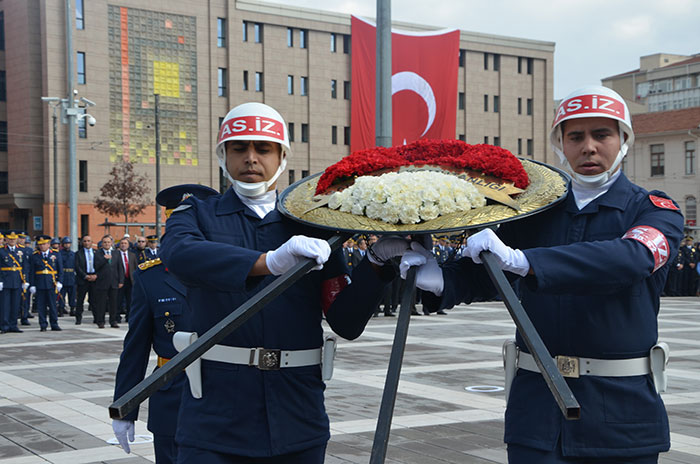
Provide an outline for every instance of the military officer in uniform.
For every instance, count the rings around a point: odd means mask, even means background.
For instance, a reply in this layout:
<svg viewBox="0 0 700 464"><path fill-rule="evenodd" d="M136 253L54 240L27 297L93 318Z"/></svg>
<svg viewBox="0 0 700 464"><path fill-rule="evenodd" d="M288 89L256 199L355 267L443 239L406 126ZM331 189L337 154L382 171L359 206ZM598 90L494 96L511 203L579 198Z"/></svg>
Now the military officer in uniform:
<svg viewBox="0 0 700 464"><path fill-rule="evenodd" d="M167 223L160 254L169 271L187 286L194 332L201 335L274 280L305 258L313 259L322 269L308 273L210 351L216 359L204 355L201 361L201 384L196 377L190 378L190 390L183 395L176 439L178 446L178 463L257 463L314 464L323 462L327 442L330 436L328 419L323 404L324 385L320 363L323 343L322 314L334 332L353 340L362 332L386 286L395 275L391 266L383 266L384 260L401 253L408 247L405 240L377 242L374 247L377 264L364 259L354 271L349 284L347 267L340 249L331 255L327 241L311 237L325 234L283 217L276 208L276 180L283 171L290 153L287 125L275 109L260 103L246 103L231 110L222 122L216 151L222 170L233 186L224 194L202 199L188 198L174 210Z"/></svg>
<svg viewBox="0 0 700 464"><path fill-rule="evenodd" d="M25 313L20 315L22 292L28 288L29 284L27 280L28 264L28 257L25 253L24 249L18 246L18 234L14 231L10 231L5 237L7 244L0 252L0 271L2 275L3 289L0 293L2 313L3 314L2 323L0 330L4 332L18 332L22 331L17 327L17 319L21 317L21 321L22 325L30 325Z"/></svg>
<svg viewBox="0 0 700 464"><path fill-rule="evenodd" d="M28 321L29 318L35 318L31 311L33 296L28 292L29 284L29 278L28 274L29 270L29 258L35 249L32 245L31 239L25 232L17 232L17 248L23 253L25 261L26 267L24 274L27 281L27 284L23 286L21 294L20 307L20 317L24 325L24 321ZM37 312L35 308L33 312Z"/></svg>
<svg viewBox="0 0 700 464"><path fill-rule="evenodd" d="M38 248L31 256L29 260L29 268L30 294L36 294L36 303L40 328L41 332L47 330L47 307L51 330L56 331L62 330L58 324L56 304L56 296L62 288L63 268L61 257L58 252L49 249L51 237L47 235L39 235L36 240Z"/></svg>
<svg viewBox="0 0 700 464"><path fill-rule="evenodd" d="M60 315L65 314L65 302L66 296L68 297L69 315L75 317L76 299L76 285L75 262L75 252L71 251L72 240L67 236L60 241L62 247L59 253L61 257L63 266L63 280L61 281L63 285L60 292L58 311Z"/></svg>
<svg viewBox="0 0 700 464"><path fill-rule="evenodd" d="M147 241L147 246L144 251L144 255L146 260L150 260L158 258L158 244L159 240L157 235L150 235L146 237Z"/></svg>
<svg viewBox="0 0 700 464"><path fill-rule="evenodd" d="M124 346L117 371L114 396L115 400L127 392L144 378L152 347L158 356L157 367L161 367L177 354L172 341L174 332L190 330L188 319L190 313L186 302L187 288L171 275L158 258L138 265L134 281L128 331L124 341ZM148 428L154 435L154 446L157 464L176 463L177 449L174 439L177 428L179 405L186 379L184 372L149 398ZM189 184L171 187L163 190L156 197L157 203L166 208L166 217L183 199L193 195L201 199L218 194L216 190L200 185ZM134 426L138 413L138 408L122 420L113 420L113 428L116 436L126 453L130 452L129 439L133 440Z"/></svg>
<svg viewBox="0 0 700 464"><path fill-rule="evenodd" d="M683 217L676 203L660 191L649 192L630 182L619 167L635 138L627 105L617 93L602 86L590 86L572 93L559 105L550 134L551 145L574 181L566 200L539 214L501 225L496 235L490 228L469 237L464 258L439 267L425 249L408 252L402 257L402 274L410 264L423 263L417 273L417 285L424 289L424 302L442 308L496 293L479 259L480 251L490 250L501 269L521 278L519 287L522 304L567 381L582 408L581 420L564 420L519 332L513 347L520 351L512 356L514 378L509 390L504 422L509 464L554 463L603 463L648 464L657 462L659 453L670 448L668 417L659 392L666 389L665 374L668 346L658 343L657 317L668 268L682 237Z"/></svg>
<svg viewBox="0 0 700 464"><path fill-rule="evenodd" d="M684 246L681 247L681 251L683 255L683 269L681 275L681 280L682 296L696 296L697 279L698 275L696 269L700 254L694 244L691 236L686 236L684 242Z"/></svg>

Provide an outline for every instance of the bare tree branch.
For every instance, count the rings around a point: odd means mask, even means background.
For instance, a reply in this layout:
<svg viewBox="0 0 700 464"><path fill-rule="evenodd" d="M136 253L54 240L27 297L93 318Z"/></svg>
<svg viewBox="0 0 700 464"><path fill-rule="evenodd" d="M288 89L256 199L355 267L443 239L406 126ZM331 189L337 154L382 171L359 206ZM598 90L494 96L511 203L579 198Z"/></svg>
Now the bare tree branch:
<svg viewBox="0 0 700 464"><path fill-rule="evenodd" d="M109 174L113 177L100 188L100 196L95 198L94 203L99 211L110 216L123 216L125 221L129 223L129 218L137 215L152 203L149 197L148 176L135 173L133 162L122 161L113 166Z"/></svg>

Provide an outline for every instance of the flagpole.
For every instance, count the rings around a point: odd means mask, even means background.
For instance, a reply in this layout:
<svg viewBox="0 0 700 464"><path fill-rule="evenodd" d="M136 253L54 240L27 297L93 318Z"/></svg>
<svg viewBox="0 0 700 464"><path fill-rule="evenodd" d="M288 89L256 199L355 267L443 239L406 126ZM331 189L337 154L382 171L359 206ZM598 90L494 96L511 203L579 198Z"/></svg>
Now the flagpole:
<svg viewBox="0 0 700 464"><path fill-rule="evenodd" d="M392 88L391 83L392 73L391 28L391 0L376 0L377 11L376 70L376 117L375 138L376 146L388 147L392 146Z"/></svg>

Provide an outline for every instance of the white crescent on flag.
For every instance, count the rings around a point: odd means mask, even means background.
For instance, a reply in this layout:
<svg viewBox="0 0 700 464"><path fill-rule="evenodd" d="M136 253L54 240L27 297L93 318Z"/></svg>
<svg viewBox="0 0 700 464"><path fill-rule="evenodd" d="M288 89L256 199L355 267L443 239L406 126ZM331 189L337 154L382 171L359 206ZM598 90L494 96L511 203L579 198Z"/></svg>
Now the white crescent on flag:
<svg viewBox="0 0 700 464"><path fill-rule="evenodd" d="M425 128L420 137L426 134L434 122L436 113L436 102L433 90L428 82L419 75L413 72L404 71L392 75L392 95L405 90L413 91L417 94L424 100L428 110L428 120Z"/></svg>

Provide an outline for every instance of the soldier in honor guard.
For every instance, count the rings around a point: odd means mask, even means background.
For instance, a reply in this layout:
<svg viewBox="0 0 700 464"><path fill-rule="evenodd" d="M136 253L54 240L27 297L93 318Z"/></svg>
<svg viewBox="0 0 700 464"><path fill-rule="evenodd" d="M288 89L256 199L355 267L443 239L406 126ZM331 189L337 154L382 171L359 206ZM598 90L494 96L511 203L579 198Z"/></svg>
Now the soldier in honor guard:
<svg viewBox="0 0 700 464"><path fill-rule="evenodd" d="M144 251L144 255L146 260L150 260L158 258L158 244L159 240L157 235L149 235L146 237L147 241L147 246Z"/></svg>
<svg viewBox="0 0 700 464"><path fill-rule="evenodd" d="M65 306L66 295L68 297L69 315L75 317L76 299L76 285L75 262L75 252L71 251L72 240L67 236L61 240L61 249L59 253L61 257L63 266L63 279L62 281L63 287L61 288L58 309L59 315L66 315Z"/></svg>
<svg viewBox="0 0 700 464"><path fill-rule="evenodd" d="M692 236L686 236L684 240L684 246L681 246L681 250L683 254L683 270L681 276L681 285L682 291L681 295L686 296L696 296L697 279L698 275L696 269L700 254L694 245Z"/></svg>
<svg viewBox="0 0 700 464"><path fill-rule="evenodd" d="M46 331L48 325L46 320L48 307L49 323L52 331L61 331L58 322L56 304L56 295L60 293L62 287L63 267L61 257L58 252L49 249L51 237L47 235L39 235L36 240L38 249L30 256L29 265L30 294L36 294L36 303L40 328L41 331Z"/></svg>
<svg viewBox="0 0 700 464"><path fill-rule="evenodd" d="M17 320L20 315L22 292L26 290L30 285L27 281L28 265L28 257L25 253L24 249L18 246L18 234L14 231L10 231L5 237L7 244L0 252L0 272L2 272L3 289L0 293L0 298L2 298L2 316L0 331L5 332L22 332L17 326ZM22 325L30 325L26 314L21 314L21 321Z"/></svg>
<svg viewBox="0 0 700 464"><path fill-rule="evenodd" d="M116 375L114 399L118 398L130 390L145 377L152 348L158 356L156 369L161 367L178 353L173 345L173 336L176 331L189 331L189 310L186 300L187 288L166 270L160 259L156 258L140 264L135 274L128 330ZM177 456L177 447L174 440L177 427L179 406L183 387L186 383L184 372L149 398L148 428L154 435L154 447L157 464L175 464ZM157 203L165 208L166 218L185 197L193 196L202 199L218 194L216 190L201 185L190 184L174 186L163 190L156 196ZM133 440L134 424L138 417L138 408L123 419L113 421L114 433L125 452L130 453L129 440Z"/></svg>

